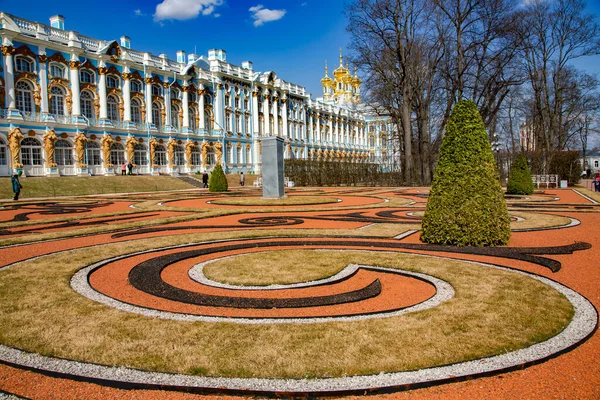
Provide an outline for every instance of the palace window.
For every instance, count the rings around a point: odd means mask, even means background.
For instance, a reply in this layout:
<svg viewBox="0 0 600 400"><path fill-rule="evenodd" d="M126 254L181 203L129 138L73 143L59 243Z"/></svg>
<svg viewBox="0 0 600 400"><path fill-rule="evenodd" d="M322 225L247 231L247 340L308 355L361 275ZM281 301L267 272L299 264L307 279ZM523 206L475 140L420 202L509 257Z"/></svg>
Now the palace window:
<svg viewBox="0 0 600 400"><path fill-rule="evenodd" d="M240 100L237 96L234 100L234 105L236 109L239 109L240 107Z"/></svg>
<svg viewBox="0 0 600 400"><path fill-rule="evenodd" d="M64 78L65 76L65 67L62 66L58 64L50 64L49 69L49 74L51 78Z"/></svg>
<svg viewBox="0 0 600 400"><path fill-rule="evenodd" d="M29 113L33 111L33 87L30 82L23 80L17 81L16 87L17 103L17 107L20 111Z"/></svg>
<svg viewBox="0 0 600 400"><path fill-rule="evenodd" d="M226 127L225 125L225 130L229 132L230 130L231 132L231 113L226 113L225 121Z"/></svg>
<svg viewBox="0 0 600 400"><path fill-rule="evenodd" d="M192 157L191 161L192 165L196 166L200 166L202 164L201 161L201 154L200 150L198 146L194 146L192 149L191 155Z"/></svg>
<svg viewBox="0 0 600 400"><path fill-rule="evenodd" d="M73 165L73 148L70 142L63 140L58 140L55 144L54 162L61 166L69 165Z"/></svg>
<svg viewBox="0 0 600 400"><path fill-rule="evenodd" d="M132 99L131 102L131 112L132 122L138 124L142 123L141 118L141 107L139 99Z"/></svg>
<svg viewBox="0 0 600 400"><path fill-rule="evenodd" d="M251 120L250 115L246 115L244 116L245 124L245 133L247 134L251 133L250 122Z"/></svg>
<svg viewBox="0 0 600 400"><path fill-rule="evenodd" d="M114 121L119 121L120 119L119 111L118 106L119 108L119 102L118 98L114 95L110 94L107 98L107 115L109 120Z"/></svg>
<svg viewBox="0 0 600 400"><path fill-rule="evenodd" d="M245 161L247 165L248 164L251 162L251 148L252 147L248 146L246 148L246 157Z"/></svg>
<svg viewBox="0 0 600 400"><path fill-rule="evenodd" d="M158 165L162 166L167 165L167 156L165 147L162 145L157 145L155 151L155 163Z"/></svg>
<svg viewBox="0 0 600 400"><path fill-rule="evenodd" d="M248 99L244 99L243 106L244 106L244 110L249 110L249 103Z"/></svg>
<svg viewBox="0 0 600 400"><path fill-rule="evenodd" d="M116 166L121 164L125 162L125 154L123 145L119 143L114 143L111 145L110 152L110 163Z"/></svg>
<svg viewBox="0 0 600 400"><path fill-rule="evenodd" d="M162 94L162 89L163 89L161 85L157 84L153 84L152 87L152 95L155 96L161 96Z"/></svg>
<svg viewBox="0 0 600 400"><path fill-rule="evenodd" d="M212 105L212 96L208 95L205 95L204 98L205 105Z"/></svg>
<svg viewBox="0 0 600 400"><path fill-rule="evenodd" d="M225 97L225 107L230 107L231 105L230 101L230 97L231 96L227 95Z"/></svg>
<svg viewBox="0 0 600 400"><path fill-rule="evenodd" d="M373 148L375 145L375 137L373 136L369 136L369 147Z"/></svg>
<svg viewBox="0 0 600 400"><path fill-rule="evenodd" d="M92 142L92 141L87 143L88 163L90 165L98 166L102 164L100 153L100 145L96 142Z"/></svg>
<svg viewBox="0 0 600 400"><path fill-rule="evenodd" d="M80 102L81 106L81 114L91 120L94 119L94 118L93 96L90 92L86 91L82 91L84 92L81 92Z"/></svg>
<svg viewBox="0 0 600 400"><path fill-rule="evenodd" d="M381 143L382 147L387 147L387 136L382 136L381 139Z"/></svg>
<svg viewBox="0 0 600 400"><path fill-rule="evenodd" d="M33 72L34 68L33 65L35 64L28 57L22 56L17 56L15 59L15 67L16 71L21 72Z"/></svg>
<svg viewBox="0 0 600 400"><path fill-rule="evenodd" d="M172 88L171 91L171 98L174 99L181 99L181 92L176 88Z"/></svg>
<svg viewBox="0 0 600 400"><path fill-rule="evenodd" d="M189 129L194 132L198 129L196 121L198 114L196 111L197 110L193 107L190 107L189 110Z"/></svg>
<svg viewBox="0 0 600 400"><path fill-rule="evenodd" d="M130 88L131 92L142 93L143 86L141 82L137 80L132 80L130 83Z"/></svg>
<svg viewBox="0 0 600 400"><path fill-rule="evenodd" d="M91 84L95 83L95 76L93 72L89 70L81 70L80 73L80 82L85 83L91 83Z"/></svg>
<svg viewBox="0 0 600 400"><path fill-rule="evenodd" d="M42 165L41 148L41 143L37 139L33 138L26 138L21 141L21 163L28 166L35 165Z"/></svg>
<svg viewBox="0 0 600 400"><path fill-rule="evenodd" d="M233 155L232 148L229 144L226 149L226 162L229 163L233 163Z"/></svg>
<svg viewBox="0 0 600 400"><path fill-rule="evenodd" d="M197 102L197 98L196 94L194 90L190 90L189 92L188 90L188 102L191 103L195 103Z"/></svg>
<svg viewBox="0 0 600 400"><path fill-rule="evenodd" d="M172 106L171 109L171 126L172 126L177 129L179 129L179 110L176 106Z"/></svg>
<svg viewBox="0 0 600 400"><path fill-rule="evenodd" d="M1 137L0 140L0 165L6 166L7 164L7 147L5 142Z"/></svg>
<svg viewBox="0 0 600 400"><path fill-rule="evenodd" d="M241 133L242 132L241 117L240 115L236 114L235 119L236 131L237 133Z"/></svg>
<svg viewBox="0 0 600 400"><path fill-rule="evenodd" d="M51 97L50 98L50 113L57 115L65 115L64 110L64 106L65 98L64 91L61 87L57 86L53 86L50 90Z"/></svg>
<svg viewBox="0 0 600 400"><path fill-rule="evenodd" d="M181 166L185 165L185 152L183 147L179 145L175 147L175 154L174 152L175 160L175 164L179 166Z"/></svg>
<svg viewBox="0 0 600 400"><path fill-rule="evenodd" d="M242 147L240 146L236 148L236 161L238 164L242 164L243 163L242 156Z"/></svg>
<svg viewBox="0 0 600 400"><path fill-rule="evenodd" d="M161 109L158 103L153 103L152 106L152 120L156 127L159 128L162 126Z"/></svg>
<svg viewBox="0 0 600 400"><path fill-rule="evenodd" d="M113 75L108 75L106 79L106 86L109 88L119 88L119 78Z"/></svg>
<svg viewBox="0 0 600 400"><path fill-rule="evenodd" d="M141 144L136 144L134 147L134 158L133 163L138 166L143 165L148 165L147 152L147 148L145 145Z"/></svg>

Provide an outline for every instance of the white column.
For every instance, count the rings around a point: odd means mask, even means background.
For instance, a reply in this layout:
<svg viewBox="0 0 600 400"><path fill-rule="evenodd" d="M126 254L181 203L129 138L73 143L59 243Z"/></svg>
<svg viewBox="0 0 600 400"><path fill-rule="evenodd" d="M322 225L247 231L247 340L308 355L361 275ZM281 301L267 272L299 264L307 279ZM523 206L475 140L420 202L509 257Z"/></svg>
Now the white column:
<svg viewBox="0 0 600 400"><path fill-rule="evenodd" d="M206 129L205 112L204 88L198 90L198 98L199 120L199 129L203 131Z"/></svg>
<svg viewBox="0 0 600 400"><path fill-rule="evenodd" d="M173 127L172 122L172 118L171 93L171 89L168 85L168 79L164 79L165 84L163 86L164 99L165 115L165 120L167 121L163 121L163 125L166 127Z"/></svg>
<svg viewBox="0 0 600 400"><path fill-rule="evenodd" d="M269 136L271 134L270 129L270 115L269 102L269 98L268 94L264 94L263 108L264 121L265 125L264 134L265 136Z"/></svg>
<svg viewBox="0 0 600 400"><path fill-rule="evenodd" d="M15 50L11 45L7 45L2 47L2 52L4 56L4 68L5 74L4 74L6 90L6 99L5 103L8 109L12 110L16 109L16 96L14 82L14 69L13 54Z"/></svg>
<svg viewBox="0 0 600 400"><path fill-rule="evenodd" d="M288 124L288 110L287 103L288 99L284 97L282 100L282 112L283 126L282 124L283 131L283 135L286 136L291 136L289 135Z"/></svg>
<svg viewBox="0 0 600 400"><path fill-rule="evenodd" d="M48 88L47 71L47 67L46 62L47 58L45 54L40 54L38 58L39 58L39 65L40 67L39 72L41 92L41 113L44 114L48 113L49 108L48 101Z"/></svg>
<svg viewBox="0 0 600 400"><path fill-rule="evenodd" d="M99 88L100 110L100 114L99 116L100 120L105 120L108 118L107 111L107 98L106 83L106 79L107 67L99 67Z"/></svg>
<svg viewBox="0 0 600 400"><path fill-rule="evenodd" d="M329 116L328 123L329 128L328 131L328 135L327 140L328 142L332 142L333 128L333 117L331 116Z"/></svg>
<svg viewBox="0 0 600 400"><path fill-rule="evenodd" d="M153 122L152 109L152 86L151 81L149 77L146 77L145 80L146 85L145 86L145 91L146 113L146 123L148 124L152 124Z"/></svg>
<svg viewBox="0 0 600 400"><path fill-rule="evenodd" d="M313 137L313 143L319 141L321 141L321 134L320 125L321 127L320 120L320 115L318 112L316 115L317 120L316 127L317 128L316 137Z"/></svg>
<svg viewBox="0 0 600 400"><path fill-rule="evenodd" d="M279 98L274 98L273 105L272 109L274 118L274 134L277 136L281 136L281 133L279 127L279 113L280 107L279 102Z"/></svg>
<svg viewBox="0 0 600 400"><path fill-rule="evenodd" d="M313 129L313 113L309 114L308 125L306 130L307 132L307 139L306 141L314 142L314 133L312 129Z"/></svg>
<svg viewBox="0 0 600 400"><path fill-rule="evenodd" d="M72 97L72 116L81 116L80 90L79 75L79 71L80 61L70 61L70 78Z"/></svg>
<svg viewBox="0 0 600 400"><path fill-rule="evenodd" d="M217 85L217 90L215 94L215 98L213 104L213 109L215 121L218 125L217 124L216 128L221 131L224 129L223 123L224 124L223 116L224 111L223 109L224 107L222 97L223 99L223 87L222 83ZM222 148L223 154L224 156L227 149Z"/></svg>
<svg viewBox="0 0 600 400"><path fill-rule="evenodd" d="M131 97L130 82L131 74L127 72L123 74L124 83L123 84L123 89L124 113L124 122L131 122Z"/></svg>
<svg viewBox="0 0 600 400"><path fill-rule="evenodd" d="M252 110L251 108L254 134L258 136L259 130L259 119L258 98L258 93L254 91L252 93Z"/></svg>
<svg viewBox="0 0 600 400"><path fill-rule="evenodd" d="M336 116L335 121L334 142L337 143L341 142L340 141L340 118Z"/></svg>
<svg viewBox="0 0 600 400"><path fill-rule="evenodd" d="M184 89L182 93L182 97L183 117L183 123L182 132L188 132L190 124L189 121L189 99L188 94L187 81L184 81Z"/></svg>

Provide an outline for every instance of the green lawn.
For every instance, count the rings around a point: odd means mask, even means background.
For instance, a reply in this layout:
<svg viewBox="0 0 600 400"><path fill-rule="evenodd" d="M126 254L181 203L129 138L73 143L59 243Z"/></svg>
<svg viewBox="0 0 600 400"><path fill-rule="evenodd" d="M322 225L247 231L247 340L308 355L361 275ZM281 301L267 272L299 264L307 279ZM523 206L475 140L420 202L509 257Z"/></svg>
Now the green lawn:
<svg viewBox="0 0 600 400"><path fill-rule="evenodd" d="M29 177L20 179L23 188L21 192L21 199L40 197L50 197L76 195L83 195L117 193L162 191L194 188L194 187L176 178L163 176L93 176L89 177ZM7 199L13 197L12 187L10 178L0 178L0 199Z"/></svg>

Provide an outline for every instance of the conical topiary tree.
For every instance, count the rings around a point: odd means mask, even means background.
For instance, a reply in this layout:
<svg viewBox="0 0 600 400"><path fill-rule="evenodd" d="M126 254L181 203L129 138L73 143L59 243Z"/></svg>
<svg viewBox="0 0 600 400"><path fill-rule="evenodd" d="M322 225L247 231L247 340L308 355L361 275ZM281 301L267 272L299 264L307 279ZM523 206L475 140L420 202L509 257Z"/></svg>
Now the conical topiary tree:
<svg viewBox="0 0 600 400"><path fill-rule="evenodd" d="M226 177L221 166L222 165L216 165L209 178L209 192L222 192L228 190L228 185Z"/></svg>
<svg viewBox="0 0 600 400"><path fill-rule="evenodd" d="M510 236L510 221L492 150L487 138L485 127L475 104L470 101L460 101L455 106L450 119L447 124L433 181L422 224L422 240L429 243L464 246L485 246L506 244Z"/></svg>
<svg viewBox="0 0 600 400"><path fill-rule="evenodd" d="M533 193L534 187L530 170L528 166L526 158L523 154L519 154L512 165L509 176L509 180L507 186L507 194L529 195Z"/></svg>

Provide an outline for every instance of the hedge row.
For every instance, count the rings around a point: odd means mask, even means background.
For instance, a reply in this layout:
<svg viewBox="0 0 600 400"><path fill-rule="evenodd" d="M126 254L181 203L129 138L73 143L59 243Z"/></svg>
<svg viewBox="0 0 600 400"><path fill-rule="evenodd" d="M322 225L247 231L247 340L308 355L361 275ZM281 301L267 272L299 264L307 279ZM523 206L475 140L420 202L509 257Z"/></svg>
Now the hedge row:
<svg viewBox="0 0 600 400"><path fill-rule="evenodd" d="M399 186L402 184L400 172L383 172L380 165L372 164L314 160L286 159L284 165L284 174L298 186L338 186L342 185L347 186Z"/></svg>

